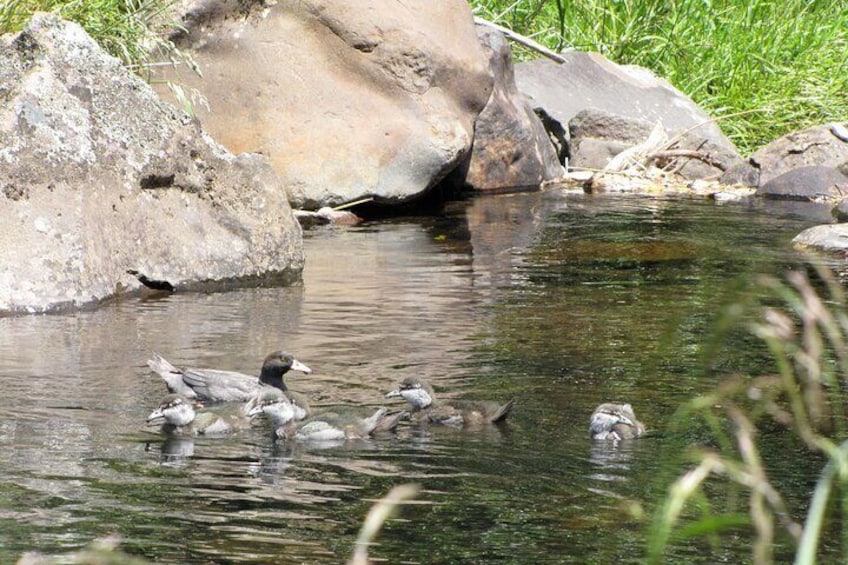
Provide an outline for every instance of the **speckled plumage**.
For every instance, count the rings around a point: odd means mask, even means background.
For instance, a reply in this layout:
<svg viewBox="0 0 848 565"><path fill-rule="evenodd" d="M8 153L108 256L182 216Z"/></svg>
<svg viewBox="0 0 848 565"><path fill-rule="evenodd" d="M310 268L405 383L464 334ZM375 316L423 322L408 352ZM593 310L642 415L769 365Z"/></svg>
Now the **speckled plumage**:
<svg viewBox="0 0 848 565"><path fill-rule="evenodd" d="M645 426L635 418L635 414L630 404L604 403L597 407L591 416L589 429L592 439L619 441L618 440L638 438L645 433Z"/></svg>
<svg viewBox="0 0 848 565"><path fill-rule="evenodd" d="M190 400L179 394L170 394L163 398L158 407L147 418L148 425L160 424L160 429L164 434L182 436L207 435L227 435L250 426L250 421L241 406L233 406L229 412L196 411Z"/></svg>
<svg viewBox="0 0 848 565"><path fill-rule="evenodd" d="M339 407L313 415L301 422L297 421L293 404L281 391L271 389L263 392L250 414L264 413L271 421L277 438L307 442L341 441L367 437L376 431L390 431L396 427L403 413L387 414L388 410L382 407L366 418L359 415L359 409L352 407Z"/></svg>
<svg viewBox="0 0 848 565"><path fill-rule="evenodd" d="M418 422L456 426L470 426L491 423L499 423L505 421L514 406L514 399L502 405L491 401L453 400L449 402L441 402L436 400L433 388L427 383L416 377L408 377L401 382L397 389L393 390L386 394L387 398L399 396L406 400L412 412L412 415Z"/></svg>

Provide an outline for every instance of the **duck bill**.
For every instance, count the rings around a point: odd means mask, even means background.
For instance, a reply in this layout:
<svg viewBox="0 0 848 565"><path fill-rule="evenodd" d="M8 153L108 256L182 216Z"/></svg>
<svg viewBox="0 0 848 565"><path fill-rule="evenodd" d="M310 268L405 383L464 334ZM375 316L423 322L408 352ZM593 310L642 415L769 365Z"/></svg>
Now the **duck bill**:
<svg viewBox="0 0 848 565"><path fill-rule="evenodd" d="M290 370L297 371L306 374L311 374L312 370L309 367L295 359L292 363Z"/></svg>
<svg viewBox="0 0 848 565"><path fill-rule="evenodd" d="M154 424L158 423L164 420L164 415L161 410L157 409L150 413L146 420L147 425Z"/></svg>
<svg viewBox="0 0 848 565"><path fill-rule="evenodd" d="M263 407L262 406L257 404L250 408L248 412L247 413L248 417L253 417L258 416L264 413Z"/></svg>
<svg viewBox="0 0 848 565"><path fill-rule="evenodd" d="M389 398L398 397L402 396L401 393L400 389L396 389L386 393L385 398Z"/></svg>

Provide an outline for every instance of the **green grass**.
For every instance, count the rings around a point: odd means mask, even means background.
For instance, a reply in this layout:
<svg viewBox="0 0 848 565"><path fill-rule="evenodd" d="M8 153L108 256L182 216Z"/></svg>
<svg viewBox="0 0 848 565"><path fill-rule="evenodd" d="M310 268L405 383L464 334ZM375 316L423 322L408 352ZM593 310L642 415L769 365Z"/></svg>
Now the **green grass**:
<svg viewBox="0 0 848 565"><path fill-rule="evenodd" d="M735 1L683 0L672 2L656 0L472 0L475 14L520 32L555 50L572 49L598 51L619 64L636 64L649 68L682 90L713 116L736 115L721 122L721 127L745 154L789 132L812 125L848 120L848 3L843 0L818 1L790 0L779 2L772 0Z"/></svg>
<svg viewBox="0 0 848 565"><path fill-rule="evenodd" d="M19 31L35 12L53 12L65 19L79 24L110 54L120 59L136 73L144 75L152 61L151 48L158 48L160 53L173 59L182 59L181 55L168 40L158 32L164 21L163 16L175 0L0 0L0 34Z"/></svg>

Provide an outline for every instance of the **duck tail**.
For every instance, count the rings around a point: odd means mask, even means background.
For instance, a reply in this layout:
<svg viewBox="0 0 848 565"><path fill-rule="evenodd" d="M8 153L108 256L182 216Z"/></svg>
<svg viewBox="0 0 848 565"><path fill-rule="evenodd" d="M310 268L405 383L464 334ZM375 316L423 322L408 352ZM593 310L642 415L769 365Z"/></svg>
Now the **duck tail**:
<svg viewBox="0 0 848 565"><path fill-rule="evenodd" d="M505 421L514 406L515 401L516 400L512 399L506 403L498 408L498 410L494 413L490 419L490 422L495 423L499 423Z"/></svg>
<svg viewBox="0 0 848 565"><path fill-rule="evenodd" d="M381 421L389 409L384 407L379 409L371 416L365 419L364 418L362 430L364 433L364 435L369 435L379 426Z"/></svg>
<svg viewBox="0 0 848 565"><path fill-rule="evenodd" d="M169 373L179 373L181 372L158 353L154 352L151 358L147 361L147 365L155 372L161 375Z"/></svg>
<svg viewBox="0 0 848 565"><path fill-rule="evenodd" d="M183 371L175 367L156 352L152 357L147 363L151 370L157 373L165 382L169 392L181 394L191 400L197 399L197 393L183 382Z"/></svg>

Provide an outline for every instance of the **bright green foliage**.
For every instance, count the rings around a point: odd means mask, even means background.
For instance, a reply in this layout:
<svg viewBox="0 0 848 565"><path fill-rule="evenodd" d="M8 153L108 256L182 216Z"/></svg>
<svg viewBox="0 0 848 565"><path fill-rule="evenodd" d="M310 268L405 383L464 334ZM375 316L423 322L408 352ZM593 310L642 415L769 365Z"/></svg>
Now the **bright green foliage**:
<svg viewBox="0 0 848 565"><path fill-rule="evenodd" d="M663 0L472 0L476 14L529 36L550 48L598 51L619 64L637 64L647 67L674 84L715 117L732 115L720 125L744 154L784 134L810 125L848 120L848 3L843 0L788 0L780 3L773 0L685 0L670 2Z"/></svg>
<svg viewBox="0 0 848 565"><path fill-rule="evenodd" d="M162 52L179 56L172 44L157 33L157 27L164 24L163 15L175 0L0 0L0 34L19 31L35 12L55 12L64 19L78 23L109 53L121 59L129 67L137 73L144 72L151 59L151 48L162 48Z"/></svg>

